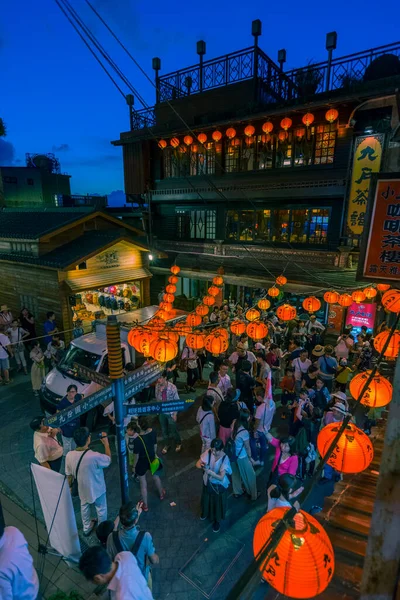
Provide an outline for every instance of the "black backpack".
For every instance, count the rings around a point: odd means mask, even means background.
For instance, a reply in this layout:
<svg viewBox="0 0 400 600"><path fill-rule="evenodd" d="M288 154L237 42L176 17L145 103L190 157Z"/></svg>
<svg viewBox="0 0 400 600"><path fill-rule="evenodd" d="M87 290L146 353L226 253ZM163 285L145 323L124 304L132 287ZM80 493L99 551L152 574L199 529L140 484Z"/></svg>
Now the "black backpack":
<svg viewBox="0 0 400 600"><path fill-rule="evenodd" d="M230 437L227 441L225 445L224 450L225 454L229 457L230 462L237 462L238 458L243 448L244 444L244 441L243 443L238 454L236 452L236 444L235 440ZM238 432L244 430L244 428L238 430Z"/></svg>

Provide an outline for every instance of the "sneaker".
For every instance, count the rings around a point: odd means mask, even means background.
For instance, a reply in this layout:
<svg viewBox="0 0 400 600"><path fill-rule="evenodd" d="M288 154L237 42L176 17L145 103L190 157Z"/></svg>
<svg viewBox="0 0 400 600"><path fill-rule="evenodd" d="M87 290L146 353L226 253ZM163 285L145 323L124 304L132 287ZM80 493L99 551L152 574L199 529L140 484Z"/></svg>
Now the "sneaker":
<svg viewBox="0 0 400 600"><path fill-rule="evenodd" d="M214 533L218 533L220 530L220 524L219 522L215 522L212 529Z"/></svg>
<svg viewBox="0 0 400 600"><path fill-rule="evenodd" d="M169 448L169 446L165 446L162 450L162 454L166 454L168 452Z"/></svg>
<svg viewBox="0 0 400 600"><path fill-rule="evenodd" d="M164 500L164 499L166 495L166 491L167 490L163 489L160 496L160 500Z"/></svg>
<svg viewBox="0 0 400 600"><path fill-rule="evenodd" d="M97 519L92 519L91 522L91 526L87 531L83 531L83 533L84 537L88 537L95 529L97 525L98 521Z"/></svg>
<svg viewBox="0 0 400 600"><path fill-rule="evenodd" d="M201 516L200 519L202 521L206 520L208 518L204 516Z"/></svg>
<svg viewBox="0 0 400 600"><path fill-rule="evenodd" d="M145 504L142 500L140 503L140 507L141 507L143 512L148 512L149 509L147 504Z"/></svg>
<svg viewBox="0 0 400 600"><path fill-rule="evenodd" d="M181 452L182 446L181 444L180 444L176 446L175 451L176 452L178 453Z"/></svg>

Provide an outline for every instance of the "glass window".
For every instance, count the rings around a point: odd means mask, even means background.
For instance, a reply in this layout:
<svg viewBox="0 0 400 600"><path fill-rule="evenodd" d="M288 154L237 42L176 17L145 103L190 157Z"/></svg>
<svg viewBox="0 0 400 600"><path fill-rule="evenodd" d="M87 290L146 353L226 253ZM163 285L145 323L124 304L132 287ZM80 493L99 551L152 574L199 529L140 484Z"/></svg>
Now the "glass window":
<svg viewBox="0 0 400 600"><path fill-rule="evenodd" d="M203 145L199 144L193 144L188 151L190 154L190 175L194 176L204 174L215 174L216 156L216 150L214 142L207 142Z"/></svg>
<svg viewBox="0 0 400 600"><path fill-rule="evenodd" d="M277 168L284 167L292 167L292 140L293 136L292 132L286 132L282 130L278 135L277 139L276 154L276 161L275 165Z"/></svg>
<svg viewBox="0 0 400 600"><path fill-rule="evenodd" d="M256 136L245 136L242 147L240 165L242 171L250 171L256 169Z"/></svg>
<svg viewBox="0 0 400 600"><path fill-rule="evenodd" d="M229 240L236 241L253 241L255 228L255 211L251 210L246 211L227 211L227 236Z"/></svg>
<svg viewBox="0 0 400 600"><path fill-rule="evenodd" d="M230 140L226 140L225 144L225 172L234 172L239 171L240 159L240 139L235 138Z"/></svg>
<svg viewBox="0 0 400 600"><path fill-rule="evenodd" d="M319 244L324 244L327 242L327 238L329 221L329 209L313 209L309 212L311 212L309 240L310 243Z"/></svg>
<svg viewBox="0 0 400 600"><path fill-rule="evenodd" d="M289 241L290 231L290 210L274 210L274 226L272 240L280 242L285 242Z"/></svg>
<svg viewBox="0 0 400 600"><path fill-rule="evenodd" d="M337 131L337 126L334 124L329 124L327 125L318 125L316 128L316 136L315 151L314 164L324 164L333 163Z"/></svg>
<svg viewBox="0 0 400 600"><path fill-rule="evenodd" d="M259 210L255 212L256 219L255 226L255 239L262 241L267 241L271 239L271 210Z"/></svg>
<svg viewBox="0 0 400 600"><path fill-rule="evenodd" d="M315 127L298 127L294 132L294 166L301 166L308 165L312 164L313 150L315 131Z"/></svg>
<svg viewBox="0 0 400 600"><path fill-rule="evenodd" d="M291 224L290 237L290 242L297 243L307 243L309 214L309 210L292 210L290 220Z"/></svg>
<svg viewBox="0 0 400 600"><path fill-rule="evenodd" d="M268 134L265 134L257 136L257 161L256 168L261 170L273 167L273 162L274 137Z"/></svg>
<svg viewBox="0 0 400 600"><path fill-rule="evenodd" d="M216 210L176 210L177 224L177 235L179 239L215 239L216 235Z"/></svg>

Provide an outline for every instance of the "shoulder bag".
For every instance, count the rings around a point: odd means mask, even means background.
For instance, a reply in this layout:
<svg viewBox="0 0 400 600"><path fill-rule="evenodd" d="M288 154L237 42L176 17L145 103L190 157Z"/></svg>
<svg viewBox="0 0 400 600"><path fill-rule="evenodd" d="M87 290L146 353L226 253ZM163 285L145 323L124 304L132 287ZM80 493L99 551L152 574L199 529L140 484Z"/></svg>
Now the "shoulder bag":
<svg viewBox="0 0 400 600"><path fill-rule="evenodd" d="M146 532L144 531L139 531L134 543L130 550L130 551L136 558ZM119 531L112 531L112 538L115 548L118 553L125 551L125 548L123 547L119 537ZM145 570L143 573L147 582L146 571L147 556L145 556Z"/></svg>
<svg viewBox="0 0 400 600"><path fill-rule="evenodd" d="M217 496L223 493L224 493L225 489L223 485L219 483L211 483L210 478L208 475L207 480L207 490L210 496L211 495L217 495ZM211 450L209 450L208 453L208 461L207 465L208 469L210 467L211 455ZM225 455L222 460L218 473L219 473L226 457L226 455Z"/></svg>
<svg viewBox="0 0 400 600"><path fill-rule="evenodd" d="M146 456L149 463L151 473L153 475L157 472L161 465L161 463L160 459L156 456L153 460L153 461L150 460L146 445L142 437L138 436L142 443L145 450Z"/></svg>
<svg viewBox="0 0 400 600"><path fill-rule="evenodd" d="M74 498L79 496L78 477L78 473L80 465L84 456L88 451L90 449L86 449L82 454L78 462L74 478L71 487L71 494Z"/></svg>

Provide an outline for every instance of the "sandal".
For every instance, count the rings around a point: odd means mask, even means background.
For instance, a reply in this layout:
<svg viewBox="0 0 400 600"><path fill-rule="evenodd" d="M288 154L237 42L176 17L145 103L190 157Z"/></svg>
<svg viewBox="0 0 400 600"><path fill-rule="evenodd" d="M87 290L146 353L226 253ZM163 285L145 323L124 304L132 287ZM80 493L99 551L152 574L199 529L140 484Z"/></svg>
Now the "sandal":
<svg viewBox="0 0 400 600"><path fill-rule="evenodd" d="M147 504L145 504L142 500L141 502L140 500L139 505L143 512L148 512L149 509Z"/></svg>
<svg viewBox="0 0 400 600"><path fill-rule="evenodd" d="M164 499L166 495L166 491L167 490L163 489L160 495L160 499L161 501L164 500Z"/></svg>
<svg viewBox="0 0 400 600"><path fill-rule="evenodd" d="M179 453L180 452L182 448L182 444L180 444L176 446L175 451L175 452Z"/></svg>
<svg viewBox="0 0 400 600"><path fill-rule="evenodd" d="M170 447L169 446L165 446L162 450L162 454L166 454L168 451Z"/></svg>

